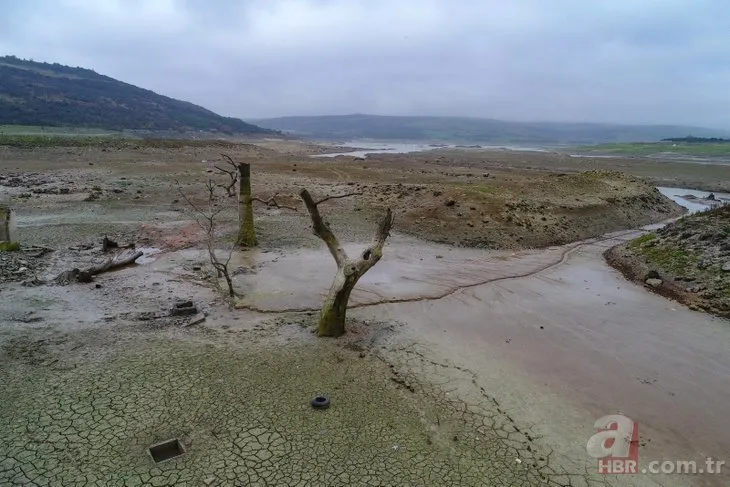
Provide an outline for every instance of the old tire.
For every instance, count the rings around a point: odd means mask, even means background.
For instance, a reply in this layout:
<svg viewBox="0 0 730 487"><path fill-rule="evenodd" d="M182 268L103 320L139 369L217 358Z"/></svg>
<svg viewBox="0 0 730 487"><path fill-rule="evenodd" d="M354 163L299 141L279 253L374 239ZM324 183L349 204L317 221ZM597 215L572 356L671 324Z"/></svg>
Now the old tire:
<svg viewBox="0 0 730 487"><path fill-rule="evenodd" d="M330 399L324 396L317 396L312 399L311 404L313 408L318 409L325 409L329 407L330 405Z"/></svg>

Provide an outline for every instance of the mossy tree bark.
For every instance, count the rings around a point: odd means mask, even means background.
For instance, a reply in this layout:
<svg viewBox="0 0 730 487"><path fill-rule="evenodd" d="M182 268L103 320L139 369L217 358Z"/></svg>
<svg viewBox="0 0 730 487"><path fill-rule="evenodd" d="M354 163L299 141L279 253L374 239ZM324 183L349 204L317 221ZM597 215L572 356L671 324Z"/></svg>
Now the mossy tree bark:
<svg viewBox="0 0 730 487"><path fill-rule="evenodd" d="M338 269L329 292L325 300L321 311L318 329L319 336L339 337L345 333L345 325L347 306L352 290L363 275L381 259L385 241L389 235L393 220L392 212L389 208L386 214L380 222L370 245L358 258L350 259L327 223L322 218L319 212L317 204L305 188L299 193L308 210L313 223L313 233L325 242L337 265Z"/></svg>
<svg viewBox="0 0 730 487"><path fill-rule="evenodd" d="M239 172L239 232L237 242L241 247L253 247L257 245L256 232L255 234L253 211L253 203L251 189L250 164L246 163L240 163L236 165Z"/></svg>

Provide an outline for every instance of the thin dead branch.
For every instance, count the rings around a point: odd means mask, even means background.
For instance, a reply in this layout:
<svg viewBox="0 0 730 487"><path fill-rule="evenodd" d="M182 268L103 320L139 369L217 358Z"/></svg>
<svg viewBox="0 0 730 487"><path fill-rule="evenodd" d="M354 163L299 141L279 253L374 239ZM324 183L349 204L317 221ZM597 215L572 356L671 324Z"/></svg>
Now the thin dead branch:
<svg viewBox="0 0 730 487"><path fill-rule="evenodd" d="M345 193L347 194L328 196L319 200L315 202L315 205L318 205L329 200L343 198L353 196L363 195L363 192L354 192L350 193Z"/></svg>
<svg viewBox="0 0 730 487"><path fill-rule="evenodd" d="M232 167L234 169L226 169L216 165L212 166L221 174L225 174L229 176L230 180L229 184L226 185L220 184L217 186L225 189L227 196L231 197L235 196L235 188L238 181L239 176L239 172L238 167L232 159L231 157L226 154L221 154L227 161Z"/></svg>
<svg viewBox="0 0 730 487"><path fill-rule="evenodd" d="M178 182L178 192L195 214L194 219L206 235L206 246L211 264L215 270L218 278L222 277L225 279L228 289L228 293L231 298L235 297L235 293L228 267L235 247L235 243L230 246L226 260L223 262L218 258L214 244L217 225L217 217L225 209L222 207L213 207L215 200L213 190L210 194L209 205L209 209L205 211L195 204L182 189Z"/></svg>
<svg viewBox="0 0 730 487"><path fill-rule="evenodd" d="M264 204L269 207L273 207L283 209L287 209L295 211L298 211L298 208L291 206L283 205L277 202L276 197L277 196L273 196L267 200L262 199L257 197L251 197L252 201L256 201Z"/></svg>
<svg viewBox="0 0 730 487"><path fill-rule="evenodd" d="M208 190L209 196L209 202L212 202L214 199L214 195L216 186L213 182L213 181L209 179L206 183L206 189Z"/></svg>

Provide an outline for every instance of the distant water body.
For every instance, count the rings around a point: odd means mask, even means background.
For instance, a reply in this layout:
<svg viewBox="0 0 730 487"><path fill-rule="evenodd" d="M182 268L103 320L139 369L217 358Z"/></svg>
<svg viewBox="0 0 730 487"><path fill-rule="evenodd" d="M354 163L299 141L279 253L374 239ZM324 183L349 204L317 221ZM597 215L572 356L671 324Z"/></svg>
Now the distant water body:
<svg viewBox="0 0 730 487"><path fill-rule="evenodd" d="M442 149L467 149L471 148L494 149L499 149L543 152L548 150L541 148L522 146L502 145L474 144L434 143L410 143L396 142L374 141L361 141L356 140L338 144L338 147L351 147L358 150L347 152L341 152L322 154L311 156L314 157L336 157L342 155L356 157L364 157L368 154L388 153L397 154L419 152Z"/></svg>
<svg viewBox="0 0 730 487"><path fill-rule="evenodd" d="M358 150L347 152L340 152L314 155L310 157L330 158L342 155L354 157L365 157L369 154L389 153L396 154L431 151L430 150L464 148L462 149L476 148L475 145L463 145L451 143L410 143L375 141L361 141L356 140L338 144L338 147L351 147ZM682 206L688 209L691 213L709 208L702 200L708 197L710 192L681 188L657 187L660 192ZM550 149L522 146L515 146L478 144L479 148L488 149L498 149L524 151L546 152ZM714 193L718 200L730 202L730 193ZM691 195L701 200L686 199L682 196Z"/></svg>
<svg viewBox="0 0 730 487"><path fill-rule="evenodd" d="M686 208L692 213L710 208L709 204L703 202L710 194L714 194L715 198L721 202L730 203L730 193L701 191L684 188L662 187L656 188L665 196L671 199L681 206ZM696 197L699 201L692 198L688 199L684 196Z"/></svg>

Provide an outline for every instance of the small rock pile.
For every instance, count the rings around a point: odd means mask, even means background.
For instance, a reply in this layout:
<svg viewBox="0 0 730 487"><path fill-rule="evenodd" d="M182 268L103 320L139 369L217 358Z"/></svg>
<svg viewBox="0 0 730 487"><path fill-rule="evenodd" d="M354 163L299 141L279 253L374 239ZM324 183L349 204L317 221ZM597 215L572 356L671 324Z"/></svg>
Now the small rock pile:
<svg viewBox="0 0 730 487"><path fill-rule="evenodd" d="M19 251L0 251L0 283L33 281L39 273L45 270L47 263L40 252L25 251L21 250Z"/></svg>

